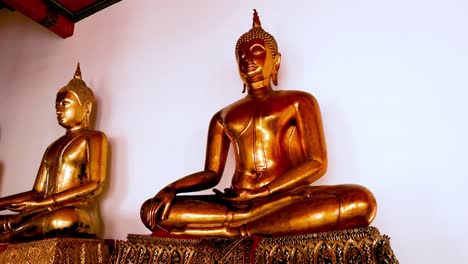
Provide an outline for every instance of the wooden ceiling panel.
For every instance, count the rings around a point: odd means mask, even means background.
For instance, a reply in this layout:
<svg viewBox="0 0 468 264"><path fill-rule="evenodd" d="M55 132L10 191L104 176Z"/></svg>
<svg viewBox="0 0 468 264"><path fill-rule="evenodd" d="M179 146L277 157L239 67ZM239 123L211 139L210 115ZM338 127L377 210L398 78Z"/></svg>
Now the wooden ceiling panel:
<svg viewBox="0 0 468 264"><path fill-rule="evenodd" d="M76 12L85 7L89 6L95 2L97 2L97 0L79 0L81 1L73 0L56 0L56 2L57 2L69 10L73 12Z"/></svg>
<svg viewBox="0 0 468 264"><path fill-rule="evenodd" d="M122 0L0 0L0 8L4 5L10 9L15 10L20 12L64 38L72 36L74 31L74 24L79 21Z"/></svg>

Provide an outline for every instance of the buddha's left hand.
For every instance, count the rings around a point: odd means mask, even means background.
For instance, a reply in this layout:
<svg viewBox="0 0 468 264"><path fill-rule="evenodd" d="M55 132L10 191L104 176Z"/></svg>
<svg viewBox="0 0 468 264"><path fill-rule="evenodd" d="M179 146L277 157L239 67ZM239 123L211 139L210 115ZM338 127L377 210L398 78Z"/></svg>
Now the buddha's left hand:
<svg viewBox="0 0 468 264"><path fill-rule="evenodd" d="M249 202L256 199L268 196L270 194L268 189L265 187L260 187L262 188L254 189L239 189L225 188L224 193L216 189L212 190L221 198L227 201L234 203L242 203Z"/></svg>

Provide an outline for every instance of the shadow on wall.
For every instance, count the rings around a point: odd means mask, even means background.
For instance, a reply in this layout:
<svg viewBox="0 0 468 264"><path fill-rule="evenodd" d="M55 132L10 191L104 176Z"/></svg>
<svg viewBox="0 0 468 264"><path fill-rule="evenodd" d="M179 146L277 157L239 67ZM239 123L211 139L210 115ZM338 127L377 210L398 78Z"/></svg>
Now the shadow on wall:
<svg viewBox="0 0 468 264"><path fill-rule="evenodd" d="M104 238L104 234L106 226L104 222L104 220L102 212L102 200L106 199L107 193L108 193L111 179L111 170L112 150L112 145L110 141L110 139L108 139L108 144L107 157L106 164L107 162L106 173L106 179L102 192L99 202L101 206L98 206L100 219L101 232L104 232L98 234L99 237ZM91 124L94 124L93 119L90 120Z"/></svg>
<svg viewBox="0 0 468 264"><path fill-rule="evenodd" d="M0 190L1 190L3 175L3 164L1 160L0 162ZM2 130L0 125L0 141L2 137Z"/></svg>
<svg viewBox="0 0 468 264"><path fill-rule="evenodd" d="M107 182L100 197L100 210L104 233L102 238L113 238L120 233L122 229L130 227L140 222L138 218L133 219L129 219L123 207L124 202L128 199L128 184L129 180L128 165L128 145L126 136L117 135L119 131L110 131L100 130L104 127L109 125L108 121L112 114L109 102L112 102L114 96L110 89L106 89L106 75L102 79L98 78L86 84L93 89L95 97L95 102L90 120L90 124L93 129L102 131L107 135L108 141L107 178Z"/></svg>
<svg viewBox="0 0 468 264"><path fill-rule="evenodd" d="M99 109L98 98L95 98L95 103L93 105L89 119L89 124L91 129L95 129L96 127L96 121Z"/></svg>
<svg viewBox="0 0 468 264"><path fill-rule="evenodd" d="M0 188L1 190L3 175L3 164L1 160L0 162Z"/></svg>
<svg viewBox="0 0 468 264"><path fill-rule="evenodd" d="M121 227L131 226L135 224L134 220L127 219L124 210L122 210L122 205L127 198L128 192L128 175L127 160L126 156L128 152L126 140L122 138L116 138L108 135L108 160L107 183L104 190L101 201L101 205L102 219L104 223L105 236L114 235L118 232ZM118 168L118 170L113 170L113 168ZM118 162L123 160L125 162ZM112 215L114 217L108 217Z"/></svg>

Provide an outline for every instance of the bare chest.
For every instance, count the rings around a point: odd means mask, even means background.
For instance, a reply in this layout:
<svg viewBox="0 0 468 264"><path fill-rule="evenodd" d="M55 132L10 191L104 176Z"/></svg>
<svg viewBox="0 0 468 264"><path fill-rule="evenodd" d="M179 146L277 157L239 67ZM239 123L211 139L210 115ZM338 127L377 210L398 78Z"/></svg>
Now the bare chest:
<svg viewBox="0 0 468 264"><path fill-rule="evenodd" d="M47 172L46 187L48 194L53 193L81 184L86 177L87 171L87 144L85 139L79 136L75 137L70 137L64 136L55 142L49 147L44 160Z"/></svg>
<svg viewBox="0 0 468 264"><path fill-rule="evenodd" d="M288 105L287 102L279 102L274 100L260 102L254 101L250 101L233 106L224 110L222 116L222 124L226 132L231 139L234 140L241 138L243 135L253 133L267 137L273 137L278 136L281 129L290 125L291 121L294 117L295 111L293 105Z"/></svg>
<svg viewBox="0 0 468 264"><path fill-rule="evenodd" d="M51 145L46 153L45 162L49 165L73 162L82 162L86 157L86 140L79 136L75 137L63 137L58 140Z"/></svg>

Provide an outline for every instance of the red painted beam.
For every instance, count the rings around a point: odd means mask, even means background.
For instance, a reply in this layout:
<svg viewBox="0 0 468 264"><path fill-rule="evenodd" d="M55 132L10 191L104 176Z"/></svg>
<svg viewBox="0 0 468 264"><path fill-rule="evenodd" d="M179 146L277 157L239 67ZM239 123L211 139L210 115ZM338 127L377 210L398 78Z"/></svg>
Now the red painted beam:
<svg viewBox="0 0 468 264"><path fill-rule="evenodd" d="M97 1L97 0L57 0L55 1L59 3L69 10L73 12L75 12L83 8L88 6Z"/></svg>
<svg viewBox="0 0 468 264"><path fill-rule="evenodd" d="M40 0L3 0L4 3L10 7L18 11L39 23L63 38L66 38L72 36L74 31L74 23L60 14L49 8L45 3Z"/></svg>

